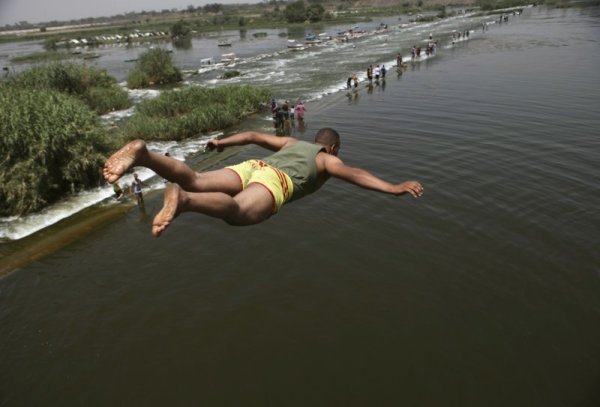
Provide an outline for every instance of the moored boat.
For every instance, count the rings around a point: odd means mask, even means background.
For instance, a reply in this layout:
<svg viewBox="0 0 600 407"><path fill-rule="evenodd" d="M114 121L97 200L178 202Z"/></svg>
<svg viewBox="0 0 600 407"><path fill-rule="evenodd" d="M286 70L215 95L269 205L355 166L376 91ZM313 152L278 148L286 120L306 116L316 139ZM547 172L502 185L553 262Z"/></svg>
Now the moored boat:
<svg viewBox="0 0 600 407"><path fill-rule="evenodd" d="M308 44L314 44L319 43L322 41L318 39L316 35L311 33L311 34L306 35L305 39L305 43Z"/></svg>
<svg viewBox="0 0 600 407"><path fill-rule="evenodd" d="M304 48L304 44L300 43L295 40L288 40L287 44L287 48L292 49L302 49Z"/></svg>
<svg viewBox="0 0 600 407"><path fill-rule="evenodd" d="M220 62L226 64L230 64L234 62L235 62L235 53L228 53L226 54L222 54L221 57Z"/></svg>

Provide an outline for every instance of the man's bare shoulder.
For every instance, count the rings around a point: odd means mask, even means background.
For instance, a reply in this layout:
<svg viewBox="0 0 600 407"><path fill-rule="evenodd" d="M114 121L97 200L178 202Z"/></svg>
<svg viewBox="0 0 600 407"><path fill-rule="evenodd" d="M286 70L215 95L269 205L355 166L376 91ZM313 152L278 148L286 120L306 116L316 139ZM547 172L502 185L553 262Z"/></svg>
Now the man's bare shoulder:
<svg viewBox="0 0 600 407"><path fill-rule="evenodd" d="M285 147L286 146L291 145L297 143L299 140L293 137L286 136L284 137L277 137L281 139Z"/></svg>
<svg viewBox="0 0 600 407"><path fill-rule="evenodd" d="M252 142L270 150L275 151L280 150L298 141L295 138L289 137L283 137L265 133L252 133Z"/></svg>
<svg viewBox="0 0 600 407"><path fill-rule="evenodd" d="M315 161L316 159L317 167L319 172L328 171L328 169L336 165L343 164L342 160L336 156L330 154L324 151L320 151L316 156Z"/></svg>

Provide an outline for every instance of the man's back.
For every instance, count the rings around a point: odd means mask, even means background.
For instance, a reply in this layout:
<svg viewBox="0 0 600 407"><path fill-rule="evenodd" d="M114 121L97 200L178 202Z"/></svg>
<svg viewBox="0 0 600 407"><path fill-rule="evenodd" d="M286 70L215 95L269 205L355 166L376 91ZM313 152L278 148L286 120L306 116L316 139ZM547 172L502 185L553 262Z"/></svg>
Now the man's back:
<svg viewBox="0 0 600 407"><path fill-rule="evenodd" d="M295 200L314 192L320 187L319 176L316 160L317 154L325 148L320 145L303 141L298 141L293 143L290 143L277 152L263 159L264 162L285 172L291 179L294 185L294 192L291 200Z"/></svg>

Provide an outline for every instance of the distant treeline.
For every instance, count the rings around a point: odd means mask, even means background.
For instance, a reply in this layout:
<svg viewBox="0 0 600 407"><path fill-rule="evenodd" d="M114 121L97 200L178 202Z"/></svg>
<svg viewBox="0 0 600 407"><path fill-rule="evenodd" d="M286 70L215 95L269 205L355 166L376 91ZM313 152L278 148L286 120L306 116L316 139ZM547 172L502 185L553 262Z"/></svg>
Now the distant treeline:
<svg viewBox="0 0 600 407"><path fill-rule="evenodd" d="M271 0L252 4L227 4L213 3L202 6L189 5L184 9L164 9L160 11L149 11L133 12L106 17L92 17L78 20L62 21L51 21L46 23L32 24L26 21L0 27L0 31L5 30L31 30L27 33L0 35L0 42L27 40L43 38L61 42L66 31L60 29L70 25L68 32L71 38L88 38L103 34L110 35L129 30L166 31L177 22L184 22L194 34L209 32L216 29L253 28L262 28L327 21L338 24L359 22L382 16L405 14L417 14L424 11L437 11L441 17L451 14L451 10L445 9L461 7L471 10L479 8L483 11L532 4L540 5L544 4L550 7L582 7L598 5L600 0L534 0L460 0L456 2L449 0L377 0L371 1L349 0L297 0L293 1Z"/></svg>
<svg viewBox="0 0 600 407"><path fill-rule="evenodd" d="M143 10L139 12L130 12L109 16L95 17L67 20L56 20L34 24L27 21L22 21L0 27L0 31L9 30L37 29L44 31L48 29L67 25L114 24L141 25L167 19L187 19L193 17L204 17L206 22L217 22L221 23L231 18L237 20L244 15L245 21L258 18L284 21L285 13L288 8L300 8L300 1L306 9L312 8L313 12L322 6L325 12L330 14L347 11L360 12L366 10L380 9L385 12L390 9L401 10L430 10L448 6L457 7L468 7L479 6L485 10L527 5L529 4L555 6L594 6L599 4L599 0L582 0L578 1L562 0L461 0L457 1L445 0L378 0L369 2L357 0L311 0L299 1L271 0L250 4L240 0L240 4L222 4L217 2L199 6L189 5L185 8L166 8L159 11ZM313 17L312 13L305 16L309 20Z"/></svg>

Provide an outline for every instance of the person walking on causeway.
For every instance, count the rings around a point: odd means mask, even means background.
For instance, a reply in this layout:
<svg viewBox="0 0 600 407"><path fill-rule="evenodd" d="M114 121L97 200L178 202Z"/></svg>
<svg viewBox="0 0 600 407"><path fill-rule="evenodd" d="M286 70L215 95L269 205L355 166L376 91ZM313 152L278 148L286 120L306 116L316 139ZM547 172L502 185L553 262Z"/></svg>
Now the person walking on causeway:
<svg viewBox="0 0 600 407"><path fill-rule="evenodd" d="M164 194L164 205L153 221L152 234L159 237L182 212L196 212L220 219L231 225L253 225L264 221L279 211L284 204L297 200L318 190L331 176L366 189L398 196L408 193L416 198L423 194L423 186L417 181L407 181L397 184L389 183L362 169L345 165L337 156L341 146L339 133L330 128L322 128L316 134L314 143L303 142L291 137L279 137L259 132L243 132L226 138L209 140L207 149L221 152L227 147L251 144L256 144L275 153L261 160L253 159L221 169L199 173L195 172L183 162L164 155L148 151L144 140L135 140L125 145L105 162L102 175L110 183L114 183L133 166L145 166L169 181Z"/></svg>

